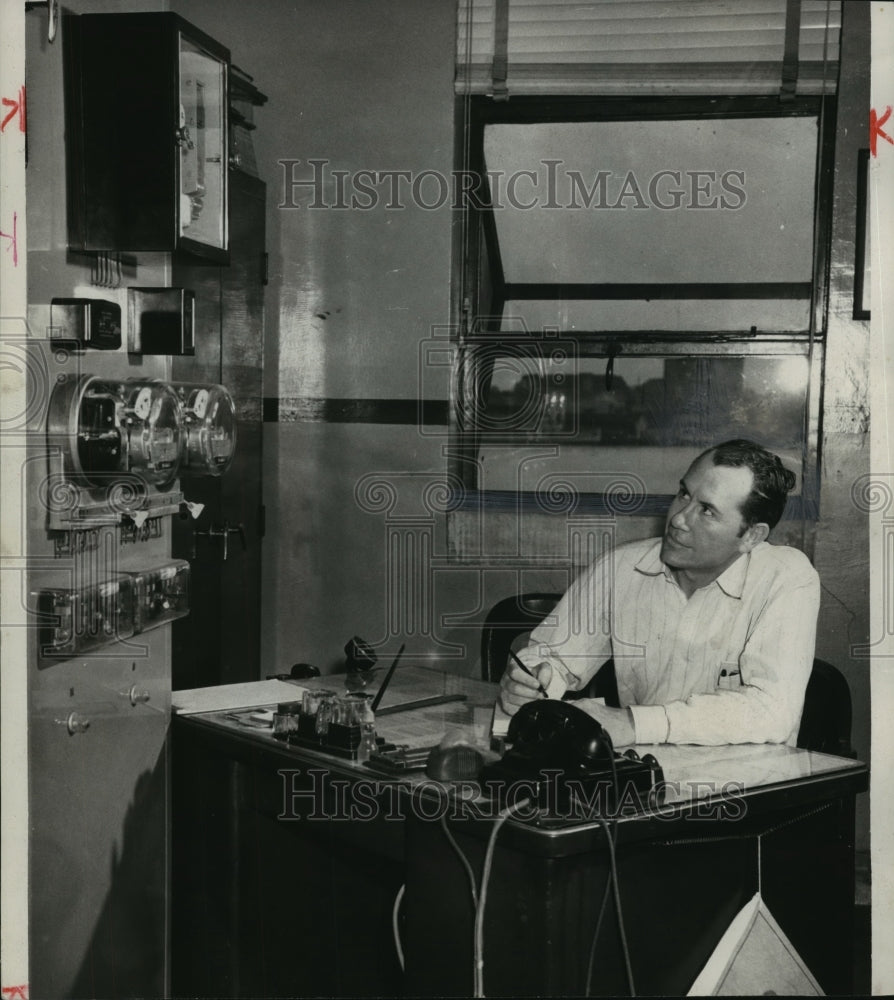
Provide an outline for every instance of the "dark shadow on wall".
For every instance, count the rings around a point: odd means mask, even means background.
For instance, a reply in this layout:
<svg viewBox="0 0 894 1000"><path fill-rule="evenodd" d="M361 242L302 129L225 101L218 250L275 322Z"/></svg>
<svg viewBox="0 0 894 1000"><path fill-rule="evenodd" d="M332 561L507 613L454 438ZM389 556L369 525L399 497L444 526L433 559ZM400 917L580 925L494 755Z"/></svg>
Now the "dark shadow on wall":
<svg viewBox="0 0 894 1000"><path fill-rule="evenodd" d="M125 818L121 850L113 855L110 892L106 899L80 969L67 996L74 998L130 997L163 997L166 993L165 971L166 933L166 841L167 753L163 750L153 771L144 771L137 780L132 801Z"/></svg>

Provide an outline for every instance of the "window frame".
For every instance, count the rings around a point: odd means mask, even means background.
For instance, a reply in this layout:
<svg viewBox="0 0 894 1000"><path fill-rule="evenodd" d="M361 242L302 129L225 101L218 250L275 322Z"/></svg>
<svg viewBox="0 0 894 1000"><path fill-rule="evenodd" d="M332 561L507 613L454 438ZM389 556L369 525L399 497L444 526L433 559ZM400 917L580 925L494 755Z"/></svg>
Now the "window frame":
<svg viewBox="0 0 894 1000"><path fill-rule="evenodd" d="M479 445L477 401L483 399L479 355L504 345L546 351L557 337L576 346L577 356L610 358L620 352L658 357L689 356L806 355L809 369L801 495L788 503L785 520L816 520L819 514L820 416L828 310L832 201L837 104L835 96L824 94L781 99L777 96L624 97L518 96L504 102L485 95L467 95L456 98L456 167L469 187L465 201L456 207L451 306L456 353L452 391L448 472L452 482L463 484L450 509L478 513L484 510L547 512L534 493L478 489L477 476ZM781 118L799 116L816 117L819 130L814 185L812 279L809 283L673 284L612 284L579 286L510 286L503 280L496 226L485 177L484 136L487 125L565 122L706 120L722 118ZM710 332L638 330L532 331L518 336L499 330L506 301L556 297L598 299L807 297L808 303L807 327L797 331L751 330ZM579 496L575 510L591 513L653 516L664 513L671 499L670 495L646 494L638 504L616 504L611 494L591 493Z"/></svg>

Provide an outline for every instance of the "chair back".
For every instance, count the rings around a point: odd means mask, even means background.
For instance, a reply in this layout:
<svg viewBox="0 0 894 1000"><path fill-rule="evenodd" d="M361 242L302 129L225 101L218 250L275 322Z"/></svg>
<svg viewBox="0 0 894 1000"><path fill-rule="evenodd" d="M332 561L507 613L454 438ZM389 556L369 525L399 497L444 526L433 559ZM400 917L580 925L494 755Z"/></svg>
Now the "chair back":
<svg viewBox="0 0 894 1000"><path fill-rule="evenodd" d="M848 757L854 756L850 741L852 724L852 704L849 686L845 677L835 666L821 659L815 659L807 687L797 743L799 748Z"/></svg>
<svg viewBox="0 0 894 1000"><path fill-rule="evenodd" d="M516 639L534 629L554 608L561 598L561 594L536 592L512 595L497 602L488 613L483 624L481 642L481 667L483 680L498 682L506 667L512 646Z"/></svg>
<svg viewBox="0 0 894 1000"><path fill-rule="evenodd" d="M510 650L517 639L535 628L554 608L562 596L554 593L525 593L510 596L496 603L486 617L482 630L481 659L482 676L485 681L498 682L508 663ZM589 697L602 697L609 706L618 707L619 701L613 659L608 659L583 689L568 693L566 697L571 700Z"/></svg>

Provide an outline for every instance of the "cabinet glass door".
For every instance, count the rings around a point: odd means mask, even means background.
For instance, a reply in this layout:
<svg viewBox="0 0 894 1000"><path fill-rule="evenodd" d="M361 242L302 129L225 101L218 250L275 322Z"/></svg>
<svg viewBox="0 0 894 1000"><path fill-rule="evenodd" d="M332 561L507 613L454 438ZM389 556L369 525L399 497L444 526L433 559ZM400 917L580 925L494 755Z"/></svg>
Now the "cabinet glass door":
<svg viewBox="0 0 894 1000"><path fill-rule="evenodd" d="M181 240L223 250L228 246L227 207L227 163L226 64L197 45L181 32L179 36L179 119L177 135L180 149L179 164L179 235Z"/></svg>

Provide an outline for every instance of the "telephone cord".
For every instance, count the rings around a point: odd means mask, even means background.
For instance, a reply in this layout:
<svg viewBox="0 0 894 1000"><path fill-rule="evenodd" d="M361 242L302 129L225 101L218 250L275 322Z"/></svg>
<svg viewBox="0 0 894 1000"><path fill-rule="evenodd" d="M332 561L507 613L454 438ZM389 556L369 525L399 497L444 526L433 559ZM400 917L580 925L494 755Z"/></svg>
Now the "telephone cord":
<svg viewBox="0 0 894 1000"><path fill-rule="evenodd" d="M502 810L495 821L488 840L482 872L478 903L476 907L474 932L474 998L484 998L484 933L483 926L488 887L497 837L502 826L517 812L531 803L531 799L524 799Z"/></svg>
<svg viewBox="0 0 894 1000"><path fill-rule="evenodd" d="M631 961L622 911L615 850L615 844L611 829L605 819L598 817L598 821L604 830L609 849L611 876L611 884L613 891L617 918L630 996L635 998L636 994Z"/></svg>
<svg viewBox="0 0 894 1000"><path fill-rule="evenodd" d="M405 966L404 957L400 935L399 920L399 911L401 902L405 893L406 885L402 884L396 895L392 911L392 928L396 952L402 972Z"/></svg>
<svg viewBox="0 0 894 1000"><path fill-rule="evenodd" d="M476 884L475 877L471 864L455 839L447 824L446 813L440 816L440 824L445 835L452 848L460 860L466 872L470 887L470 893L473 905L473 909L476 909L478 904L478 892Z"/></svg>

